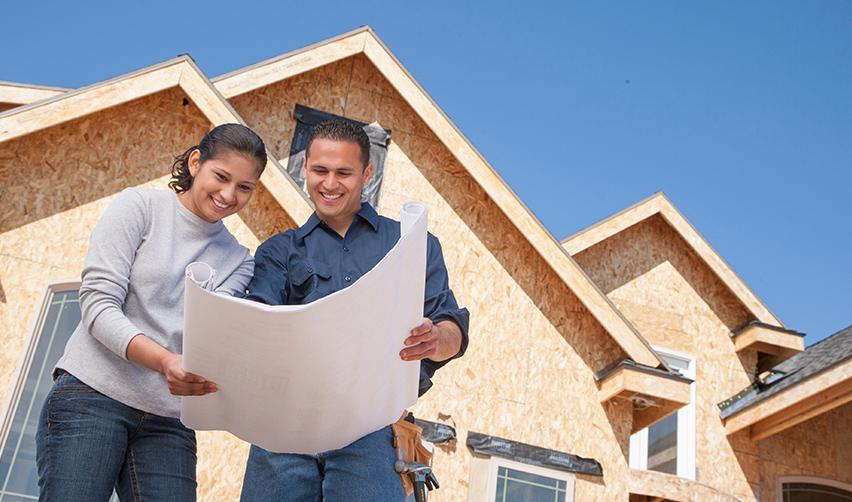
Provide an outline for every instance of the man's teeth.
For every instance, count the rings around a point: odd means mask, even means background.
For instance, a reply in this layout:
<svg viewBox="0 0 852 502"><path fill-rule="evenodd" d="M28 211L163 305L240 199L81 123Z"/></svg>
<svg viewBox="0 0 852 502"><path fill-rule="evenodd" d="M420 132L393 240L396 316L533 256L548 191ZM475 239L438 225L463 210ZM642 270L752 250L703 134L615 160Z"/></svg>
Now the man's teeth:
<svg viewBox="0 0 852 502"><path fill-rule="evenodd" d="M341 194L332 195L330 194L322 194L324 198L328 199L333 200L337 199L341 197Z"/></svg>

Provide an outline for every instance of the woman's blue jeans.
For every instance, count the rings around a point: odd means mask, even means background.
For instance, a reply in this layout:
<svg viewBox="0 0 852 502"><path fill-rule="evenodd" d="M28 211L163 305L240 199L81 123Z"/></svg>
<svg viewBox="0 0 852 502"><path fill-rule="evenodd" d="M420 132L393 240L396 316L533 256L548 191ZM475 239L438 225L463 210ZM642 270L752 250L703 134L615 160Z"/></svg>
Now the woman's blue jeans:
<svg viewBox="0 0 852 502"><path fill-rule="evenodd" d="M241 502L287 501L292 502L402 502L406 498L399 476L394 470L395 454L391 427L387 426L358 440L343 448L314 455L282 454L272 453L253 445L250 451L242 491Z"/></svg>
<svg viewBox="0 0 852 502"><path fill-rule="evenodd" d="M36 437L40 501L108 501L114 489L122 501L194 501L196 497L196 443L194 431L187 428L177 419L149 414L127 406L96 391L68 373L63 372L49 393L42 410Z"/></svg>

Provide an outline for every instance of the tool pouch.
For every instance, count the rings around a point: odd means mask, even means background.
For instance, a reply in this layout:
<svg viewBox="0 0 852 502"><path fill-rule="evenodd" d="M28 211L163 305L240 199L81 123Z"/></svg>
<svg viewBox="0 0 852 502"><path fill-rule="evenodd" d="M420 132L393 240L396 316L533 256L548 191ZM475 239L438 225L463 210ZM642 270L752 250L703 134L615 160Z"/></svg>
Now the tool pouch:
<svg viewBox="0 0 852 502"><path fill-rule="evenodd" d="M421 440L421 435L422 429L414 422L414 418L412 414L406 412L398 421L392 424L393 436L393 444L396 451L402 450L402 459L407 462L416 462L424 465L431 466L432 454L423 444ZM412 494L414 487L411 478L407 475L401 474L400 479L407 495Z"/></svg>

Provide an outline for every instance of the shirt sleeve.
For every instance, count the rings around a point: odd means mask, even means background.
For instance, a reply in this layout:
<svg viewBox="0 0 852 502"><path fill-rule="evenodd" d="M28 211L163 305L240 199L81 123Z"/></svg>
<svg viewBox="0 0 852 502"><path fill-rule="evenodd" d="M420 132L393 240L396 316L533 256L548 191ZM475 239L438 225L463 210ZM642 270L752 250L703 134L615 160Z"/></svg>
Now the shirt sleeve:
<svg viewBox="0 0 852 502"><path fill-rule="evenodd" d="M247 286L252 278L254 270L254 260L246 248L245 250L245 258L241 264L216 290L217 293L222 293L231 296L241 297L245 296Z"/></svg>
<svg viewBox="0 0 852 502"><path fill-rule="evenodd" d="M247 288L247 299L271 305L287 305L289 287L288 286L288 272L285 261L287 255L283 246L279 241L280 239L273 238L266 241L258 247L254 260L254 274Z"/></svg>
<svg viewBox="0 0 852 502"><path fill-rule="evenodd" d="M123 305L127 295L131 270L136 252L143 239L147 227L146 206L140 194L131 188L120 193L107 209L92 232L82 277L80 300L82 319L89 333L110 350L125 359L127 346L132 338L142 332L124 315Z"/></svg>
<svg viewBox="0 0 852 502"><path fill-rule="evenodd" d="M448 274L445 264L440 243L435 236L429 233L427 243L427 263L424 308L424 316L430 319L435 323L445 320L449 320L455 323L461 331L462 339L459 352L448 360L437 362L426 359L421 361L421 396L431 385L431 378L437 370L453 359L461 357L466 351L469 340L468 334L469 328L469 310L459 307L452 291L449 287Z"/></svg>

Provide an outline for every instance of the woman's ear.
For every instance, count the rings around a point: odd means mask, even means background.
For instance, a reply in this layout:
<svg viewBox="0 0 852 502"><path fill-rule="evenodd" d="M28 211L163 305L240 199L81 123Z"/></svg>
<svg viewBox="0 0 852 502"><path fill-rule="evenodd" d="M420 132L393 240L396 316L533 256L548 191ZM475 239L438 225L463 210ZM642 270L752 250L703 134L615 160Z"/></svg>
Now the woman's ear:
<svg viewBox="0 0 852 502"><path fill-rule="evenodd" d="M189 170L190 175L194 178L196 177L200 168L200 158L201 154L199 149L194 149L190 154L187 160L187 163Z"/></svg>

